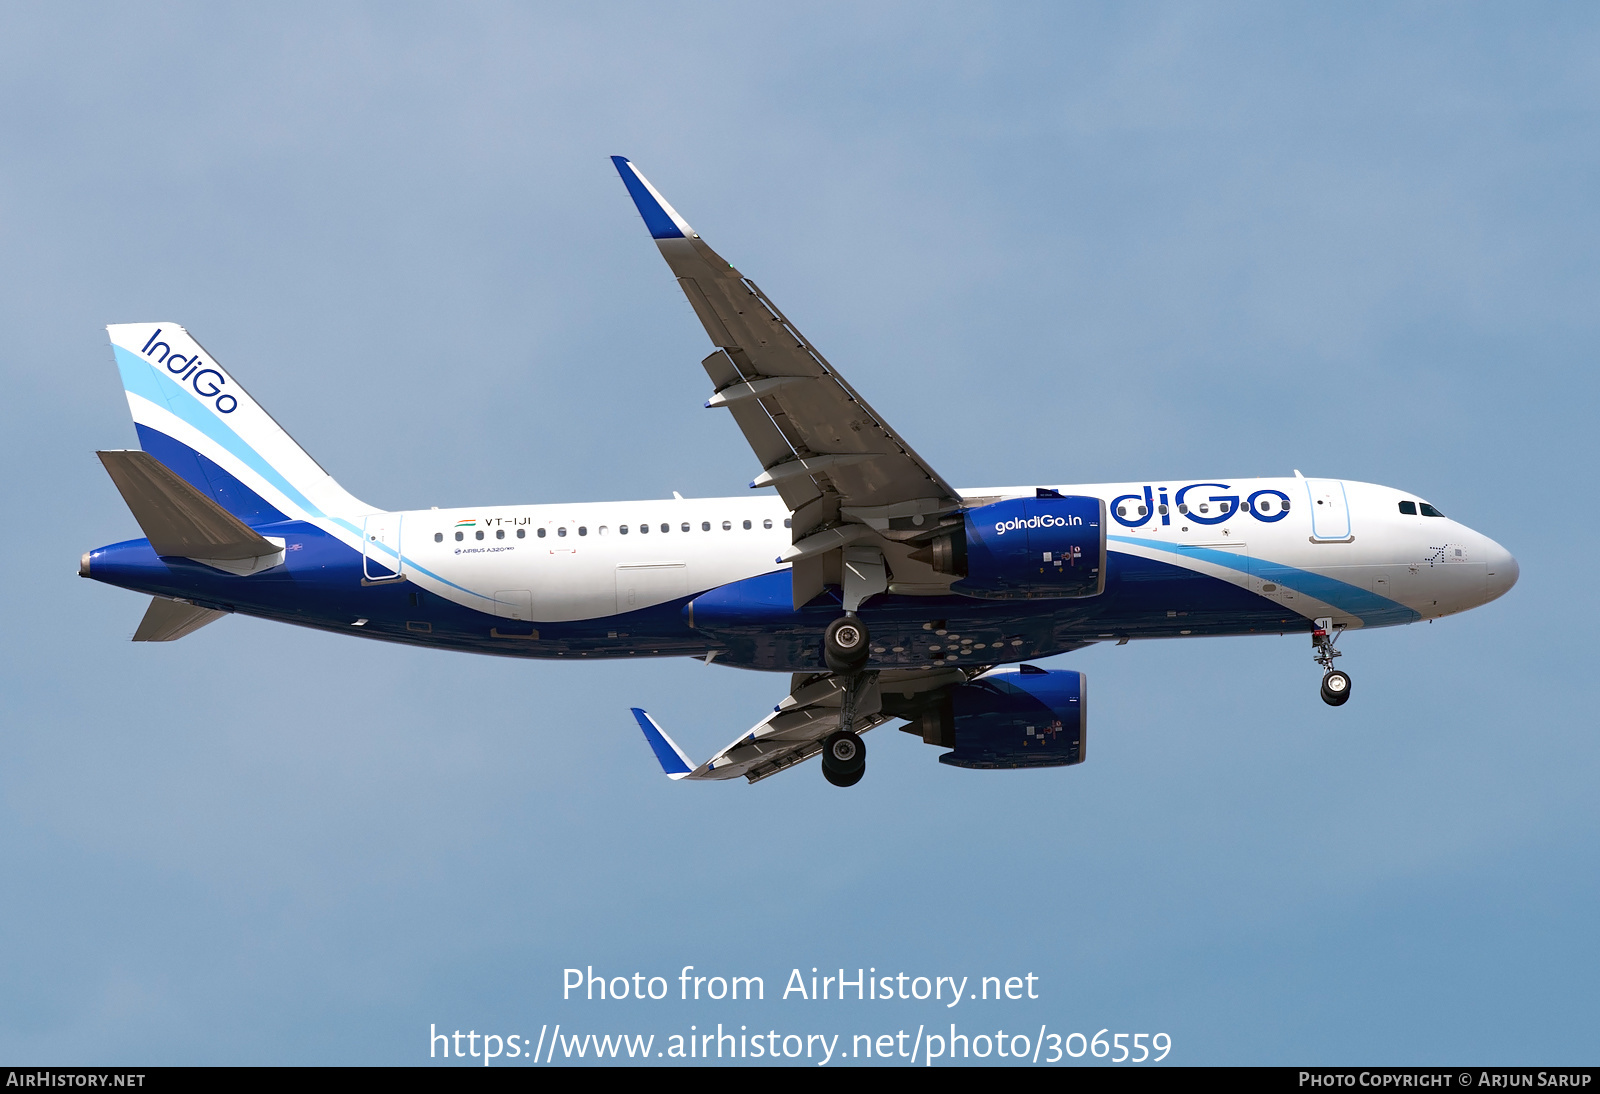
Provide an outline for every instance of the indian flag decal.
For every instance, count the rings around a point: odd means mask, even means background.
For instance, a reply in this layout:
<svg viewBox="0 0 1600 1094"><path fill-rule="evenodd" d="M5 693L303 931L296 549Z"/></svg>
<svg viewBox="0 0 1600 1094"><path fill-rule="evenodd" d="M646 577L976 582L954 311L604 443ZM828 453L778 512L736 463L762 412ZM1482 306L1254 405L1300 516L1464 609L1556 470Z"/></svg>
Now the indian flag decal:
<svg viewBox="0 0 1600 1094"><path fill-rule="evenodd" d="M477 523L475 519L467 519L465 520L461 520L456 523L456 528L471 527L475 527L476 523Z"/></svg>

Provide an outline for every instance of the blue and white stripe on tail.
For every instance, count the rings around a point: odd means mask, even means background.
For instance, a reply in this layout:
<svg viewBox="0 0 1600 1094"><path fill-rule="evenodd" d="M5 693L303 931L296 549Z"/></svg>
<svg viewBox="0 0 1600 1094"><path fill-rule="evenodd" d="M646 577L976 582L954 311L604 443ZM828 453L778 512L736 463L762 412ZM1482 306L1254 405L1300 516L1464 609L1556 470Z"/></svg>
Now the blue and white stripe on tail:
<svg viewBox="0 0 1600 1094"><path fill-rule="evenodd" d="M676 780L682 779L694 772L696 766L645 710L639 708L630 708L633 714L668 778Z"/></svg>
<svg viewBox="0 0 1600 1094"><path fill-rule="evenodd" d="M142 448L246 524L257 525L285 519L326 520L347 525L351 517L374 510L349 494L320 467L181 326L168 322L109 325L107 329Z"/></svg>

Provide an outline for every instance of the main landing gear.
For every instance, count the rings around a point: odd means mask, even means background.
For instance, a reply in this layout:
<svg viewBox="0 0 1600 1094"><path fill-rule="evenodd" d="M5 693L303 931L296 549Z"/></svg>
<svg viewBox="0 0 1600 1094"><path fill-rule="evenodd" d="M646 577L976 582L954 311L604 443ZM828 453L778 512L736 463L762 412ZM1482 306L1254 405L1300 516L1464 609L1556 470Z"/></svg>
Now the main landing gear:
<svg viewBox="0 0 1600 1094"><path fill-rule="evenodd" d="M1347 673L1333 668L1333 659L1343 654L1334 647L1342 628L1332 629L1332 619L1315 620L1316 626L1312 634L1315 661L1325 670L1320 689L1321 699L1330 706L1341 706L1350 698L1351 678Z"/></svg>
<svg viewBox="0 0 1600 1094"><path fill-rule="evenodd" d="M824 776L830 784L842 787L852 786L861 779L864 773L866 755L864 742L856 733L840 729L825 740L822 755L822 768Z"/></svg>
<svg viewBox="0 0 1600 1094"><path fill-rule="evenodd" d="M824 632L824 659L829 671L838 674L854 674L864 667L869 657L869 633L866 625L851 612L829 623Z"/></svg>
<svg viewBox="0 0 1600 1094"><path fill-rule="evenodd" d="M823 635L823 654L827 669L839 678L843 688L839 729L825 740L822 755L823 775L831 785L846 787L859 782L864 773L866 755L864 741L854 732L855 708L868 676L863 670L869 660L870 642L868 628L852 611L829 624Z"/></svg>

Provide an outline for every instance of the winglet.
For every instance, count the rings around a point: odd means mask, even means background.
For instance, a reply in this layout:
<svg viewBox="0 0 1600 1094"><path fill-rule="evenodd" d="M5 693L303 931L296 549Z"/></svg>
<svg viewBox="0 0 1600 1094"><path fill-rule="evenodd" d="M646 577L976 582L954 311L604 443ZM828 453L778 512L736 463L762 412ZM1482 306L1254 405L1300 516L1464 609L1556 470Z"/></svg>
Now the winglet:
<svg viewBox="0 0 1600 1094"><path fill-rule="evenodd" d="M667 776L675 780L684 778L694 770L695 766L681 750L647 712L639 708L631 708L633 714Z"/></svg>
<svg viewBox="0 0 1600 1094"><path fill-rule="evenodd" d="M613 155L612 160L653 238L660 239L695 237L695 232L627 158Z"/></svg>

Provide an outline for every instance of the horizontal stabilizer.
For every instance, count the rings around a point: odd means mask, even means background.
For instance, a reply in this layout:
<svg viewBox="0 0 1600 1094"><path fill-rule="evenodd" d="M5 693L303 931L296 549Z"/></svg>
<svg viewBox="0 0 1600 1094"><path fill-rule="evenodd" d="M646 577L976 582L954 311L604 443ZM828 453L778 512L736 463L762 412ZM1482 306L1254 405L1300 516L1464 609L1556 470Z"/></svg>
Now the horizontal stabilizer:
<svg viewBox="0 0 1600 1094"><path fill-rule="evenodd" d="M178 601L158 597L153 598L132 639L136 642L169 642L184 637L228 613Z"/></svg>
<svg viewBox="0 0 1600 1094"><path fill-rule="evenodd" d="M265 539L149 454L141 451L103 451L97 453L157 555L195 558L209 562L257 559L281 554L282 545Z"/></svg>
<svg viewBox="0 0 1600 1094"><path fill-rule="evenodd" d="M674 780L682 779L695 770L695 766L681 750L647 712L639 708L630 708L665 773Z"/></svg>

